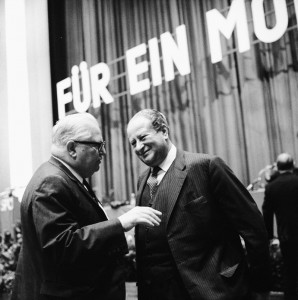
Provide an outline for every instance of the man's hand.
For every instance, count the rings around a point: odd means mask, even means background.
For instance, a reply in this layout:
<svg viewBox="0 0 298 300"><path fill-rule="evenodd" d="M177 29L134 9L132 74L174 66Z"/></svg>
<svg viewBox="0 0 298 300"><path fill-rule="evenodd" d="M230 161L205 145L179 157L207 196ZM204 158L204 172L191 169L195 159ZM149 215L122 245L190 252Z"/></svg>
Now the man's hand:
<svg viewBox="0 0 298 300"><path fill-rule="evenodd" d="M161 212L149 207L136 206L124 214L118 217L119 221L120 221L124 229L124 231L128 231L137 225L144 225L148 227L152 227L157 226L160 224L161 220L160 218L162 214Z"/></svg>

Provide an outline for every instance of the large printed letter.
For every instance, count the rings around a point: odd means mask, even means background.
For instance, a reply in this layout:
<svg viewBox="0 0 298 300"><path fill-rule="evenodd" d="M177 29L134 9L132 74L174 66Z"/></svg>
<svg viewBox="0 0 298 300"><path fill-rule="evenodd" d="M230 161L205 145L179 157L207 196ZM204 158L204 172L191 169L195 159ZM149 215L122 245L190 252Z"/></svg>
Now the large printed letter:
<svg viewBox="0 0 298 300"><path fill-rule="evenodd" d="M81 62L80 66L81 74L81 78L83 93L83 97L82 95L83 100L81 102L81 93L80 86L79 69L77 65L73 66L71 71L72 73L72 85L73 99L73 103L74 107L77 112L85 112L89 108L91 101L90 88L89 77L89 73L87 69L87 63L85 62Z"/></svg>
<svg viewBox="0 0 298 300"><path fill-rule="evenodd" d="M161 84L162 82L161 69L160 62L160 58L158 46L158 40L157 38L153 38L148 41L148 43L150 58L151 74L152 82L153 86L157 86Z"/></svg>
<svg viewBox="0 0 298 300"><path fill-rule="evenodd" d="M66 89L71 87L71 81L70 77L68 77L61 81L56 84L57 92L58 111L59 120L65 116L65 104L70 103L72 100L72 94L70 91L66 93L65 92Z"/></svg>
<svg viewBox="0 0 298 300"><path fill-rule="evenodd" d="M237 36L238 42L239 52L244 52L250 49L249 38L249 33L248 29L246 12L245 7L245 0L234 0L231 5L227 18L225 18L219 11L215 9L211 10L206 13L207 23L209 37L209 41L211 56L211 60L213 64L222 60L222 51L219 31L228 39L230 38L235 27L237 28Z"/></svg>
<svg viewBox="0 0 298 300"><path fill-rule="evenodd" d="M264 0L252 0L252 12L254 24L254 31L256 35L259 40L266 43L270 43L278 40L286 31L288 24L288 20L287 5L285 0L273 0L274 5L275 9L276 25L272 29L268 29L266 25L265 13L263 4Z"/></svg>
<svg viewBox="0 0 298 300"><path fill-rule="evenodd" d="M186 75L190 73L190 65L188 49L185 24L176 28L177 45L172 36L171 33L167 32L161 34L161 44L163 56L163 61L165 76L165 80L169 81L173 80L175 76L174 71L174 63L178 70L181 75Z"/></svg>
<svg viewBox="0 0 298 300"><path fill-rule="evenodd" d="M110 80L110 71L108 65L104 63L98 63L90 68L90 72L92 91L93 107L95 108L100 107L101 103L100 100L100 96L106 104L108 104L114 101L114 100L107 88L108 85ZM101 73L102 77L100 79L98 78Z"/></svg>
<svg viewBox="0 0 298 300"><path fill-rule="evenodd" d="M296 25L298 28L298 0L294 0L294 5L295 9L296 19L297 23L296 21L297 25Z"/></svg>
<svg viewBox="0 0 298 300"><path fill-rule="evenodd" d="M130 90L130 94L133 95L144 91L149 89L150 87L150 82L148 78L142 80L138 80L138 76L148 71L148 63L147 61L143 61L138 63L136 63L136 58L146 54L146 44L142 44L137 46L126 51L126 59L127 65L128 75Z"/></svg>

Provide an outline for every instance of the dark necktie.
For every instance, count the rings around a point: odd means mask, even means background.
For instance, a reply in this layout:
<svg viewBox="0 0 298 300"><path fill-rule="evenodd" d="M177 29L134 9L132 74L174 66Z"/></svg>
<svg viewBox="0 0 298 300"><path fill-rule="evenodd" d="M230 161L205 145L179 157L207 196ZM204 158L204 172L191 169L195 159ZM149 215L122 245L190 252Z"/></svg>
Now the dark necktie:
<svg viewBox="0 0 298 300"><path fill-rule="evenodd" d="M83 184L87 189L89 193L92 197L93 198L102 205L101 203L97 198L88 182L84 179L83 180Z"/></svg>
<svg viewBox="0 0 298 300"><path fill-rule="evenodd" d="M149 177L147 181L148 187L149 185L150 193L150 197L152 200L157 190L158 184L157 178L158 172L162 169L157 166L153 168Z"/></svg>

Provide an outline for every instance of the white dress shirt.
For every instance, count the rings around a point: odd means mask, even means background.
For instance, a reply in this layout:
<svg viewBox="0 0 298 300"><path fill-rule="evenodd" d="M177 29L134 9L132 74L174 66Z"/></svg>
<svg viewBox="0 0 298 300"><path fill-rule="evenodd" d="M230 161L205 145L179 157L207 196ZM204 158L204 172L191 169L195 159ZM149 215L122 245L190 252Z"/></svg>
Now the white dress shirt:
<svg viewBox="0 0 298 300"><path fill-rule="evenodd" d="M173 145L172 144L170 151L169 151L167 156L165 159L159 166L161 170L158 172L157 179L157 184L159 185L161 181L172 164L176 157L177 153L177 148Z"/></svg>

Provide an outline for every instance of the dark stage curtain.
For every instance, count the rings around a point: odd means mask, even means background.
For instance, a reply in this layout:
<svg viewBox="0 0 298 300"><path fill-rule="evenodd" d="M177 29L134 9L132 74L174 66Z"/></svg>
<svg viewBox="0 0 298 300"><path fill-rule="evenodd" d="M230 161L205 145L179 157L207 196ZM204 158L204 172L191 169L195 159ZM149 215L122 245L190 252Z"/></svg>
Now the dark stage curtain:
<svg viewBox="0 0 298 300"><path fill-rule="evenodd" d="M144 108L155 108L163 112L168 118L170 126L170 136L176 146L188 151L205 152L219 155L227 162L246 186L264 166L274 161L278 153L286 151L298 156L297 133L298 129L297 76L298 33L293 1L288 1L289 25L287 32L276 42L269 44L259 42L254 35L250 0L245 2L249 26L251 49L243 53L239 53L235 36L228 40L222 38L223 60L215 64L211 63L207 32L206 12L214 8L218 9L224 15L228 14L231 1L224 0L66 0L53 1L49 0L50 27L55 28L55 10L64 12L64 22L58 21L65 27L58 30L64 42L63 52L59 47L61 40L54 38L55 32L51 32L52 43L57 44L56 48L52 46L51 57L54 62L58 59L62 72L58 72L56 62L52 84L71 75L70 71L72 66L86 60L88 68L100 62L108 63L112 78L108 88L115 100L110 104L102 104L98 109L90 108L89 112L95 115L102 127L104 138L107 142L107 154L100 173L93 176L92 182L99 197L113 194L116 200L126 201L136 189L137 176L145 168L132 153L126 135L126 124L135 113ZM191 73L186 76L177 75L173 81L163 83L159 86L133 96L129 94L125 60L125 51L169 31L175 36L175 28L184 23L186 27L191 67ZM268 27L275 24L273 1L265 0L265 8ZM65 60L59 60L60 50L66 56ZM148 54L144 59L149 60Z"/></svg>

